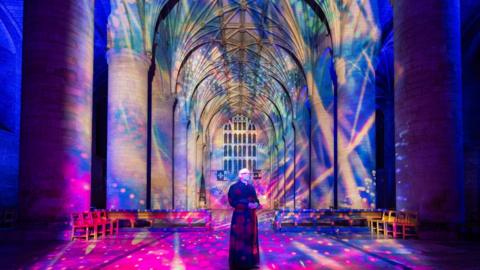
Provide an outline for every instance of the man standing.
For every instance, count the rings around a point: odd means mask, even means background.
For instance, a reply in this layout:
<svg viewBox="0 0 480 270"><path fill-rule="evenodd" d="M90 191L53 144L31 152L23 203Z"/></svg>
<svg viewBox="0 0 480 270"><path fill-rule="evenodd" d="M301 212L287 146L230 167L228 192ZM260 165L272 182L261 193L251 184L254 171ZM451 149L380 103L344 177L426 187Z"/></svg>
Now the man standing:
<svg viewBox="0 0 480 270"><path fill-rule="evenodd" d="M258 269L259 261L258 226L258 222L255 210L260 207L254 186L252 184L252 179L250 171L245 168L239 171L239 181L230 186L228 196L230 205L235 208L232 216L230 236L229 264L231 270L248 269Z"/></svg>

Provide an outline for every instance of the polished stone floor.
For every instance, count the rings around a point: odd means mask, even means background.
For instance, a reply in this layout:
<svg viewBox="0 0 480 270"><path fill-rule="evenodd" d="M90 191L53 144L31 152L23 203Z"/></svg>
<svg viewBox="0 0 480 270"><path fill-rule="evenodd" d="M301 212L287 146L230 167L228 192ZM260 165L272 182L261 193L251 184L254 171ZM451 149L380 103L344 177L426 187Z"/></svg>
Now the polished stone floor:
<svg viewBox="0 0 480 270"><path fill-rule="evenodd" d="M72 241L36 240L35 239L14 241L10 240L0 241L0 269L190 269L215 270L228 269L228 244L230 212L215 213L215 228L212 232L198 231L188 231L174 232L151 228L122 228L120 234L95 241L76 240ZM480 269L480 243L461 241L396 240L373 236L365 227L323 227L315 229L299 229L276 232L271 230L269 220L271 213L262 213L260 217L260 228L259 237L261 257L261 269L403 269Z"/></svg>

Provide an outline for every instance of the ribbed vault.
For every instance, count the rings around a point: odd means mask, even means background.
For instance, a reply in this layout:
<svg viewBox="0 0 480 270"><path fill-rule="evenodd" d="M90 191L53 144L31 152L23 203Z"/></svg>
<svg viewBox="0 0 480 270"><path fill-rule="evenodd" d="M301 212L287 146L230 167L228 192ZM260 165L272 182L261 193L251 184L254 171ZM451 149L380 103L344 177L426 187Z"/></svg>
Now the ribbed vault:
<svg viewBox="0 0 480 270"><path fill-rule="evenodd" d="M199 129L216 128L236 113L247 115L256 123L275 123L268 129L276 132L272 135L279 139L281 131L288 127L287 118L293 119L295 104L299 102L304 103L306 95L298 94L306 87L305 66L308 54L326 37L327 29L320 19L304 1L292 4L285 1L250 1L212 0L210 1L180 1L160 24L156 36L156 42L160 46L155 60L162 70L169 70L171 92L176 96L184 99L188 113ZM303 16L310 18L307 22L302 21ZM303 100L298 100L301 95ZM308 27L304 23L310 23Z"/></svg>

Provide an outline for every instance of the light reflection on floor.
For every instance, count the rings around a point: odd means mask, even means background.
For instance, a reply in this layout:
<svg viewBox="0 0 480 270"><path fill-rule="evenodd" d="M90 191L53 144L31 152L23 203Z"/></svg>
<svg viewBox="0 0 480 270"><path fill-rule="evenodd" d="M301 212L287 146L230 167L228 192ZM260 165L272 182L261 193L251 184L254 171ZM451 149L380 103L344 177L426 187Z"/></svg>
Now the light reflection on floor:
<svg viewBox="0 0 480 270"><path fill-rule="evenodd" d="M123 228L119 236L95 241L70 241L48 242L31 241L24 243L0 243L0 269L7 269L140 269L213 269L217 270L228 269L228 244L230 212L216 213L215 228L212 232L166 232L158 229L140 228ZM469 244L454 243L453 245L416 240L395 240L372 237L366 228L330 227L323 227L318 230L307 229L282 232L272 232L268 219L272 213L264 213L261 217L259 238L261 250L261 269L436 269L443 268L474 269L480 262L480 249Z"/></svg>

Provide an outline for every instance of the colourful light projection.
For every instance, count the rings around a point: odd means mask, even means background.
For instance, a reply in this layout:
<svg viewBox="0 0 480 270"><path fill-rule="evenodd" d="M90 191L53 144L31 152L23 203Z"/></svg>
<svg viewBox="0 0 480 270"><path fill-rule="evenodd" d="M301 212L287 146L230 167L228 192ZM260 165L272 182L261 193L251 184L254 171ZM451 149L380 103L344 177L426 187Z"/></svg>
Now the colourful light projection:
<svg viewBox="0 0 480 270"><path fill-rule="evenodd" d="M131 51L109 52L109 82L108 105L108 131L109 137L107 145L107 207L111 209L146 209L147 145L147 104L148 100L147 83L147 74L149 62Z"/></svg>
<svg viewBox="0 0 480 270"><path fill-rule="evenodd" d="M337 105L338 109L337 118L338 127L337 131L338 163L338 207L343 208L375 208L375 190L373 178L375 167L375 95L374 70L380 35L376 1L368 1L363 3L353 3L346 12L340 12L339 23L332 23L332 32L334 63L337 80ZM342 24L350 27L343 26L342 30L338 29Z"/></svg>
<svg viewBox="0 0 480 270"><path fill-rule="evenodd" d="M203 176L208 207L219 207L226 203L220 195L225 188L212 185L213 172L224 168L214 135L226 121L237 114L244 114L261 126L266 138L264 156L259 162L265 164L267 181L263 186L270 207L309 208L326 208L334 206L353 208L372 208L375 199L373 178L374 162L374 82L373 72L379 35L375 1L347 4L342 1L324 1L320 3L308 3L304 1L260 1L206 0L202 1L180 1L173 6L166 17L156 22L164 1L148 1L142 5L134 1L120 1L113 6L110 21L110 48L116 52L126 48L143 55L153 54L155 73L152 85L152 170L152 207L161 207L198 208ZM173 115L168 109L159 109L158 105L181 110Z"/></svg>
<svg viewBox="0 0 480 270"><path fill-rule="evenodd" d="M109 237L101 241L89 241L57 242L50 244L48 253L30 251L21 245L17 250L23 254L14 258L28 257L13 268L44 269L160 269L208 269L217 270L228 269L228 254L230 210L223 213L218 212L215 218L215 230L207 232L203 231L171 232L154 229L137 229L137 231L122 231L120 237ZM267 214L259 214L260 269L366 269L433 269L439 266L435 264L439 259L437 254L423 252L432 248L432 243L422 242L422 243L371 236L367 228L321 228L317 230L274 232L270 229L271 224ZM442 245L442 249L449 250L448 245Z"/></svg>
<svg viewBox="0 0 480 270"><path fill-rule="evenodd" d="M151 42L155 23L151 18L157 18L161 7L161 3L149 1L142 3L135 1L111 1L111 12L108 22L108 52L109 68L108 113L107 176L107 209L145 209L147 205L147 137L148 95L148 73L150 66Z"/></svg>

